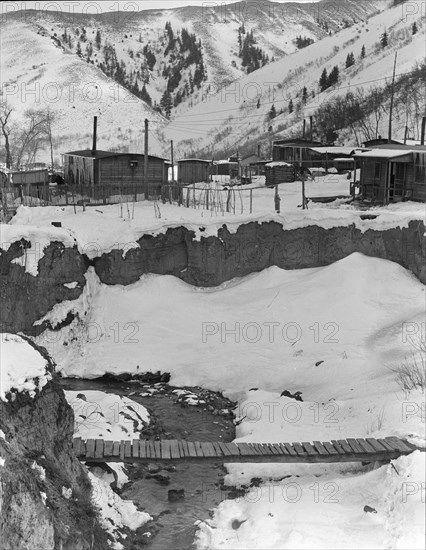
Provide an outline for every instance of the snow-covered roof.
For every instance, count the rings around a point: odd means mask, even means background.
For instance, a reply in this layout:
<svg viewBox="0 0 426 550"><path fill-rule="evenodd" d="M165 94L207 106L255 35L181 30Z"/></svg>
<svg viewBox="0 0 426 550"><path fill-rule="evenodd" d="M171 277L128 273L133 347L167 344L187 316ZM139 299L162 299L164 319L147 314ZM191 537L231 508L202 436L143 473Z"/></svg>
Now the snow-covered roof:
<svg viewBox="0 0 426 550"><path fill-rule="evenodd" d="M0 400L6 400L6 394L13 390L20 392L27 392L34 397L36 389L41 389L51 378L48 368L48 363L44 357L25 339L15 334L4 333L2 336L2 342L0 348L1 365L0 374Z"/></svg>
<svg viewBox="0 0 426 550"><path fill-rule="evenodd" d="M352 158L344 157L340 157L333 159L334 162L338 161L343 162L349 162L353 160Z"/></svg>
<svg viewBox="0 0 426 550"><path fill-rule="evenodd" d="M292 166L291 164L281 161L276 161L272 162L265 164L266 167L286 166Z"/></svg>
<svg viewBox="0 0 426 550"><path fill-rule="evenodd" d="M64 155L69 156L77 156L87 158L101 158L116 157L125 155L130 156L144 156L144 153L116 152L97 150L93 152L91 149L84 149L86 150L81 150L64 153ZM148 155L149 158L153 158L160 159L165 161L168 160L162 157L158 157L153 155Z"/></svg>
<svg viewBox="0 0 426 550"><path fill-rule="evenodd" d="M185 158L177 161L178 163L189 162L199 162L209 164L213 162L210 160L195 158Z"/></svg>
<svg viewBox="0 0 426 550"><path fill-rule="evenodd" d="M388 159L401 157L409 155L415 151L410 150L390 149L375 149L368 151L364 152L355 154L354 157L361 158L381 158Z"/></svg>
<svg viewBox="0 0 426 550"><path fill-rule="evenodd" d="M350 155L357 151L362 151L362 149L360 148L340 146L330 146L326 147L312 147L308 148L310 149L321 154L335 154Z"/></svg>

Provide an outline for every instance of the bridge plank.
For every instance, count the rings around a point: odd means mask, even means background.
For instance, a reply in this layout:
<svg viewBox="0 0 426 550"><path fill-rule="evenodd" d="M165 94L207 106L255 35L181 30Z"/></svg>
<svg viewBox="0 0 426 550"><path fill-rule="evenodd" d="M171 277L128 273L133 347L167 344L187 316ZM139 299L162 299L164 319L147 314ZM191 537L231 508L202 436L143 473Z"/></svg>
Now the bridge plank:
<svg viewBox="0 0 426 550"><path fill-rule="evenodd" d="M154 441L154 448L156 459L161 459L161 445L160 441Z"/></svg>
<svg viewBox="0 0 426 550"><path fill-rule="evenodd" d="M220 447L222 452L224 456L230 456L232 455L231 451L227 448L226 444L222 442L218 442L219 446Z"/></svg>
<svg viewBox="0 0 426 550"><path fill-rule="evenodd" d="M388 452L395 452L395 450L393 446L389 444L389 442L384 439L377 439L377 440L381 445L385 447Z"/></svg>
<svg viewBox="0 0 426 550"><path fill-rule="evenodd" d="M161 458L167 460L171 458L170 451L170 444L169 440L162 440L161 443Z"/></svg>
<svg viewBox="0 0 426 550"><path fill-rule="evenodd" d="M317 456L318 453L317 452L312 445L308 442L302 442L302 445L309 456Z"/></svg>
<svg viewBox="0 0 426 550"><path fill-rule="evenodd" d="M94 439L88 439L86 443L86 457L89 458L95 458L95 444L96 440Z"/></svg>
<svg viewBox="0 0 426 550"><path fill-rule="evenodd" d="M337 442L343 450L345 454L352 454L353 452L352 448L350 446L346 440L337 440Z"/></svg>
<svg viewBox="0 0 426 550"><path fill-rule="evenodd" d="M262 444L257 443L253 445L257 448L258 454L264 456L268 454L266 449L264 448Z"/></svg>
<svg viewBox="0 0 426 550"><path fill-rule="evenodd" d="M201 442L201 446L203 453L204 456L207 457L215 457L216 455L212 444L208 442Z"/></svg>
<svg viewBox="0 0 426 550"><path fill-rule="evenodd" d="M81 437L77 437L73 439L73 451L76 456L79 457L81 452L80 450L81 448L81 441L82 441Z"/></svg>
<svg viewBox="0 0 426 550"><path fill-rule="evenodd" d="M126 441L122 440L120 442L120 449L119 454L121 461L124 461L125 453L125 442Z"/></svg>
<svg viewBox="0 0 426 550"><path fill-rule="evenodd" d="M400 439L396 437L390 436L385 438L387 439L386 440L390 442L390 444L397 448L397 450L398 450L404 453L410 452L411 453L413 449L412 449L407 445Z"/></svg>
<svg viewBox="0 0 426 550"><path fill-rule="evenodd" d="M369 454L373 454L376 453L375 449L363 439L357 439L358 444L360 445L363 450Z"/></svg>
<svg viewBox="0 0 426 550"><path fill-rule="evenodd" d="M114 442L110 440L108 440L104 442L104 457L109 457L113 456L113 444Z"/></svg>
<svg viewBox="0 0 426 550"><path fill-rule="evenodd" d="M348 437L347 441L351 448L354 453L359 454L365 453L365 452L360 446L356 440L357 439L349 438Z"/></svg>
<svg viewBox="0 0 426 550"><path fill-rule="evenodd" d="M366 441L374 448L376 452L386 452L387 450L379 441L373 438L366 438Z"/></svg>
<svg viewBox="0 0 426 550"><path fill-rule="evenodd" d="M289 455L291 454L287 451L287 447L283 444L285 443L278 443L278 447L282 453L284 455L290 456Z"/></svg>
<svg viewBox="0 0 426 550"><path fill-rule="evenodd" d="M180 454L178 446L178 441L176 440L170 440L170 446L171 458L174 459L178 459L180 458Z"/></svg>
<svg viewBox="0 0 426 550"><path fill-rule="evenodd" d="M215 452L218 457L222 457L223 455L222 449L221 448L218 442L212 442L212 444L214 448Z"/></svg>
<svg viewBox="0 0 426 550"><path fill-rule="evenodd" d="M271 443L271 448L273 449L278 453L276 454L281 456L285 454L283 449L281 447L279 443Z"/></svg>
<svg viewBox="0 0 426 550"><path fill-rule="evenodd" d="M279 451L275 449L273 449L274 445L273 446L272 444L270 449L266 444L258 444L263 456L264 455L267 456L273 454L279 454Z"/></svg>
<svg viewBox="0 0 426 550"><path fill-rule="evenodd" d="M328 456L329 454L325 447L323 445L320 441L315 441L314 440L313 445L317 452L320 456Z"/></svg>
<svg viewBox="0 0 426 550"><path fill-rule="evenodd" d="M258 445L261 447L262 453L263 455L268 456L281 454L279 450L272 448L275 446L272 444L268 444L264 443Z"/></svg>
<svg viewBox="0 0 426 550"><path fill-rule="evenodd" d="M242 456L248 456L252 455L251 449L250 448L248 444L243 442L238 442L237 445Z"/></svg>
<svg viewBox="0 0 426 550"><path fill-rule="evenodd" d="M139 457L141 458L145 458L147 457L146 450L146 440L139 440Z"/></svg>
<svg viewBox="0 0 426 550"><path fill-rule="evenodd" d="M187 442L187 443L189 455L192 458L197 457L197 455L194 443L190 441Z"/></svg>
<svg viewBox="0 0 426 550"><path fill-rule="evenodd" d="M197 455L197 457L204 457L204 454L201 445L201 443L197 441L195 443L194 441L195 448Z"/></svg>
<svg viewBox="0 0 426 550"><path fill-rule="evenodd" d="M120 442L116 441L114 441L113 444L112 456L115 457L119 457L120 453Z"/></svg>
<svg viewBox="0 0 426 550"><path fill-rule="evenodd" d="M297 453L290 443L282 443L278 445L280 446L278 447L284 447L289 455L292 456L297 456Z"/></svg>
<svg viewBox="0 0 426 550"><path fill-rule="evenodd" d="M345 452L344 450L337 440L331 440L331 443L336 450L337 450L338 454L343 455L345 454Z"/></svg>
<svg viewBox="0 0 426 550"><path fill-rule="evenodd" d="M124 453L125 458L130 458L132 454L131 451L131 442L130 440L126 440L125 442L125 446Z"/></svg>
<svg viewBox="0 0 426 550"><path fill-rule="evenodd" d="M135 458L139 458L139 439L134 439L132 445L132 457Z"/></svg>
<svg viewBox="0 0 426 550"><path fill-rule="evenodd" d="M155 441L151 440L150 441L151 457L154 459L161 459L161 454L159 455L157 455L157 450L155 445Z"/></svg>
<svg viewBox="0 0 426 550"><path fill-rule="evenodd" d="M186 455L184 453L183 442L182 440L178 440L178 449L180 457L182 458Z"/></svg>
<svg viewBox="0 0 426 550"><path fill-rule="evenodd" d="M238 446L234 443L230 442L232 443L225 443L226 446L230 452L232 456L240 456L240 452Z"/></svg>
<svg viewBox="0 0 426 550"><path fill-rule="evenodd" d="M336 455L340 454L338 452L330 442L323 442L323 445L324 447L330 455Z"/></svg>
<svg viewBox="0 0 426 550"><path fill-rule="evenodd" d="M303 447L299 442L293 442L292 445L298 456L307 456L307 453Z"/></svg>

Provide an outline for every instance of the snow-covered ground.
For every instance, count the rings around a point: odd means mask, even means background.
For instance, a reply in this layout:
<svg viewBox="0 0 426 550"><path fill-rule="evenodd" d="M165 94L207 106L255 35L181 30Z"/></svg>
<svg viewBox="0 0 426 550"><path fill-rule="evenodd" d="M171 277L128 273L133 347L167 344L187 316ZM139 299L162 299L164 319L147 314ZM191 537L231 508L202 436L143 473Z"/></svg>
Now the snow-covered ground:
<svg viewBox="0 0 426 550"><path fill-rule="evenodd" d="M15 262L27 265L26 270L35 275L38 266L34 262L42 257L44 248L49 238L62 241L67 247L77 243L79 250L90 258L94 258L115 248L123 250L124 255L133 248L138 247L137 240L144 234L154 235L166 232L169 227L184 226L194 231L197 239L215 234L225 224L230 232L235 232L240 225L253 221L260 223L274 220L282 225L284 229L292 229L312 225L328 228L353 224L362 231L386 229L396 227L406 227L412 219L425 220L425 207L422 203L407 202L369 209L368 213L378 216L374 219L362 220L360 215L364 213L345 203L345 199L338 199L331 203L320 203L310 202L306 211L301 208L302 200L301 181L279 185L280 213L275 212L274 190L264 186L264 178L259 177L251 185L234 187L231 200L232 212L226 212L227 193L220 184L209 189L209 209L206 209L206 185L198 185L196 192L197 208L159 202L155 203L146 201L106 206L86 207L56 207L19 207L18 211L9 224L0 226L2 248L7 249L14 240L18 240L25 236L32 242L32 249ZM349 196L349 181L345 175L331 174L306 181L306 197ZM63 228L53 228L51 222L61 222ZM252 211L250 214L250 194L252 194ZM194 193L189 191L191 202Z"/></svg>
<svg viewBox="0 0 426 550"><path fill-rule="evenodd" d="M61 332L54 345L52 335L41 337L65 375L94 377L109 372L169 371L174 385L199 385L221 390L239 402L237 440L251 442L308 441L395 435L405 437L421 447L425 445L425 419L424 396L421 390L402 391L392 370L413 357L422 360L417 344L424 340L425 287L405 269L389 261L354 254L328 267L288 271L276 267L208 289L193 287L171 276L144 275L137 284L125 287L102 285L91 268L83 297L55 312L57 320L72 307L81 317ZM425 468L424 453L415 453L375 470L357 465L284 465L228 464L227 484L249 485L252 478L261 478L260 487L252 487L244 498L222 502L211 520L200 524L198 548L421 548L423 544ZM302 392L303 403L280 395L284 390ZM364 512L364 506L370 506L378 512Z"/></svg>
<svg viewBox="0 0 426 550"><path fill-rule="evenodd" d="M237 440L252 442L307 441L395 435L407 438L421 447L425 445L425 405L422 390L403 391L392 372L407 360L424 365L419 344L425 341L425 288L411 273L395 263L355 253L327 267L288 271L276 267L210 288L196 288L170 276L146 275L129 287L102 285L91 267L86 274L87 284L78 300L59 303L44 317L57 324L71 311L78 314L72 324L54 333L42 333L36 341L46 346L64 375L91 377L112 373L155 371L170 372L172 385L202 386L220 390L238 402ZM397 548L423 548L425 467L424 454L416 452L377 469L356 465L286 465L228 464L227 484L250 485L252 478L260 478L259 487L252 487L244 498L221 502L212 519L200 524L198 548ZM275 191L264 188L253 190L253 213L230 214L159 204L161 218L156 217L153 203L137 203L128 207L113 206L74 211L70 208L21 208L7 229L9 243L29 227L32 237L38 229L46 242L46 229L52 221L61 221L69 245L75 241L80 250L93 257L118 245L125 253L141 235L164 232L167 227L184 225L196 231L197 238L215 233L225 223L232 232L243 222L276 220L286 229L316 223L323 227L353 224L362 229L406 226L411 219L424 219L424 204L406 203L368 210L378 218L361 221L360 212L340 200L330 204L311 203L308 211L297 207L301 203L300 183L280 185L281 213L271 215ZM349 182L342 176L331 176L307 183L307 196L347 194ZM94 436L134 438L122 428L123 417L105 415L100 425L77 428ZM101 402L105 397L85 393L86 400L71 395L83 417L87 402ZM104 403L100 409L130 409L130 400ZM302 403L281 395L283 390L302 392ZM138 408L139 421L148 421ZM377 511L364 511L366 505Z"/></svg>
<svg viewBox="0 0 426 550"><path fill-rule="evenodd" d="M66 399L74 411L75 419L75 435L85 440L98 438L116 441L138 439L142 429L149 424L149 414L145 407L126 397L94 390L84 391L65 391Z"/></svg>
<svg viewBox="0 0 426 550"><path fill-rule="evenodd" d="M411 455L399 458L392 463L371 471L362 468L316 465L289 465L281 470L281 474L271 478L270 470L260 486L252 488L245 496L237 500L224 500L216 510L213 519L200 524L197 546L199 550L222 549L266 549L270 550L319 549L423 549L425 522L424 513L425 491L424 454L417 451ZM234 474L228 482L233 484L239 476ZM239 473L246 465L233 468ZM372 511L365 511L366 505Z"/></svg>
<svg viewBox="0 0 426 550"><path fill-rule="evenodd" d="M51 378L51 376L47 369L48 365L46 359L32 346L24 339L15 334L2 333L0 345L0 399L7 400L6 394L10 392L23 392L28 393L31 397L35 395L36 390L41 390L44 386Z"/></svg>
<svg viewBox="0 0 426 550"><path fill-rule="evenodd" d="M124 538L121 532L122 528L127 528L131 530L135 530L143 525L147 522L152 519L149 513L138 511L135 505L132 501L124 500L111 489L109 482L102 473L97 471L97 475L89 471L88 475L91 482L93 491L92 496L92 502L100 511L101 522L104 528L111 536L114 541L111 546L114 550L122 550L124 547L121 542Z"/></svg>

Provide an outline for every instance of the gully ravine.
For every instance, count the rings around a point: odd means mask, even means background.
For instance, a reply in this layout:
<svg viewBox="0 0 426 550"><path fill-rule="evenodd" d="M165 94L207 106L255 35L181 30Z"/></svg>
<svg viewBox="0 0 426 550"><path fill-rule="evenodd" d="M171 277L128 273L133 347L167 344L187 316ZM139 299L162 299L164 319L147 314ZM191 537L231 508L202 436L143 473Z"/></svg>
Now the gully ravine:
<svg viewBox="0 0 426 550"><path fill-rule="evenodd" d="M129 481L117 491L123 499L132 500L139 510L148 512L154 519L122 541L126 550L146 547L152 550L163 550L168 548L176 550L188 550L193 547L197 524L209 518L213 509L223 500L237 496L235 489L224 486L223 479L226 472L222 462L212 463L169 463L153 461L149 464L125 464ZM60 383L64 390L85 391L96 390L127 397L144 406L150 413L150 423L141 433L140 437L150 439L185 439L189 441L232 441L236 435L232 410L236 405L218 393L200 388L183 388L198 396L200 403L196 405L187 405L184 400L173 392L175 388L165 383L146 384L136 381L62 379ZM169 500L169 490L177 491L177 500ZM88 468L99 468L99 465L87 464Z"/></svg>

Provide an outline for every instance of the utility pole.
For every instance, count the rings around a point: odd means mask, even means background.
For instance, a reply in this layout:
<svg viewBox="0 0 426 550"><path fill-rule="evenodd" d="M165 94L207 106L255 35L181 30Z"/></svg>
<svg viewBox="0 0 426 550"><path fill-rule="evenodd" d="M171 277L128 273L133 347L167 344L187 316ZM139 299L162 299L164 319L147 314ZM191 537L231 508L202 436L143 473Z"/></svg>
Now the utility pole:
<svg viewBox="0 0 426 550"><path fill-rule="evenodd" d="M145 194L145 200L149 200L148 185L148 139L149 123L148 119L145 119L145 140L144 146L145 144L144 157L144 174Z"/></svg>
<svg viewBox="0 0 426 550"><path fill-rule="evenodd" d="M306 207L305 186L305 176L303 163L303 159L302 148L300 148L300 161L301 171L302 191L302 209L304 210Z"/></svg>
<svg viewBox="0 0 426 550"><path fill-rule="evenodd" d="M172 184L174 181L174 153L173 144L173 140L171 140L171 159L172 177Z"/></svg>
<svg viewBox="0 0 426 550"><path fill-rule="evenodd" d="M392 81L391 96L390 107L389 120L388 141L389 144L391 142L392 132L392 118L393 114L394 94L395 74L396 70L397 54L397 52L395 52L395 57L394 64Z"/></svg>

